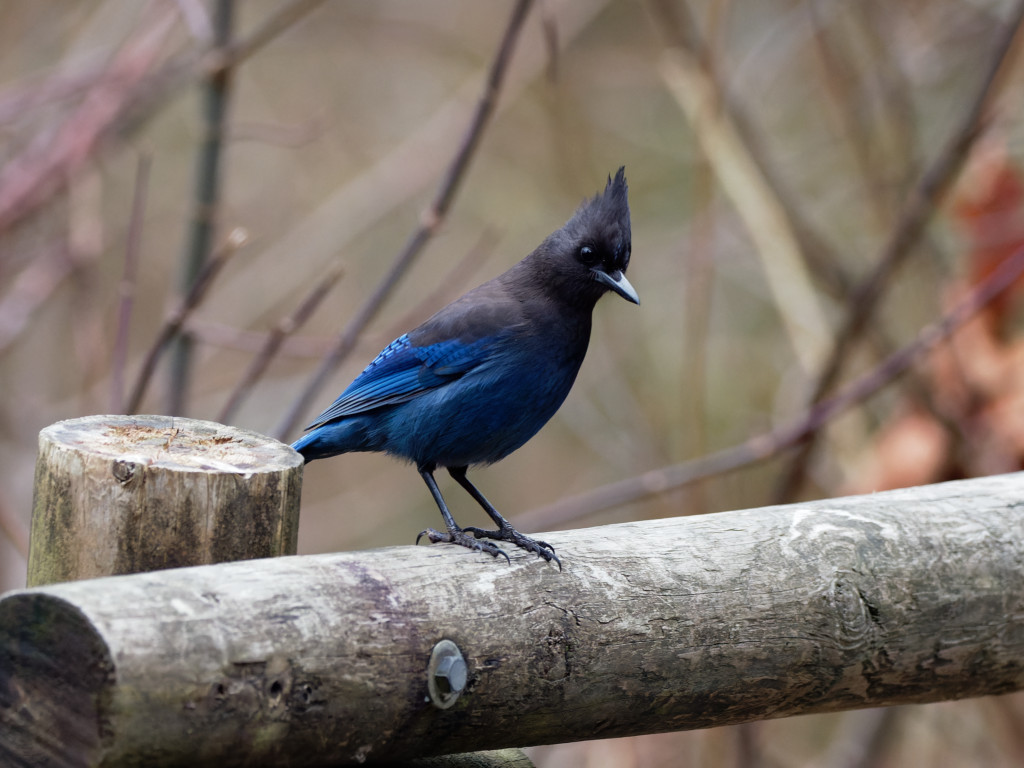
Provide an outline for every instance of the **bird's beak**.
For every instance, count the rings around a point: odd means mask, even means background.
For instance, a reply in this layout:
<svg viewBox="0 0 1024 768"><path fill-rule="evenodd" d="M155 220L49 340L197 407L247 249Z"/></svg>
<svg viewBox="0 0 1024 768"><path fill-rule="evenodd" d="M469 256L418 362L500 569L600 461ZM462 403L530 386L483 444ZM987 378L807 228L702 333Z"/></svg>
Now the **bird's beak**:
<svg viewBox="0 0 1024 768"><path fill-rule="evenodd" d="M599 268L592 268L592 272L597 280L605 285L623 298L635 304L640 305L639 296L624 274L621 270L616 270L610 273L604 271Z"/></svg>

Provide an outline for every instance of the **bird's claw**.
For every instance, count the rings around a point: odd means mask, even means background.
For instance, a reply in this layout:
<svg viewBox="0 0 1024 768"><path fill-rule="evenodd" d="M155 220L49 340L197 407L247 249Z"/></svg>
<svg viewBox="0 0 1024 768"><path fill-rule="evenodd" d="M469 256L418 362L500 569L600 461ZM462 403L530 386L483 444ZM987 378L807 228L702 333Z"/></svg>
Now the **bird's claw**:
<svg viewBox="0 0 1024 768"><path fill-rule="evenodd" d="M453 531L442 532L432 528L428 528L420 532L416 540L417 545L425 535L432 544L442 542L459 545L472 550L481 551L496 557L503 555L510 565L510 559L507 553L499 547L486 541L480 541L478 537L471 536L466 533L469 529L457 529Z"/></svg>
<svg viewBox="0 0 1024 768"><path fill-rule="evenodd" d="M470 526L462 529L463 533L472 533L476 539L491 539L508 542L522 549L535 554L548 562L554 561L561 571L562 569L561 563L555 552L554 547L548 543L528 537L514 529L511 525L503 526L496 530L486 530Z"/></svg>

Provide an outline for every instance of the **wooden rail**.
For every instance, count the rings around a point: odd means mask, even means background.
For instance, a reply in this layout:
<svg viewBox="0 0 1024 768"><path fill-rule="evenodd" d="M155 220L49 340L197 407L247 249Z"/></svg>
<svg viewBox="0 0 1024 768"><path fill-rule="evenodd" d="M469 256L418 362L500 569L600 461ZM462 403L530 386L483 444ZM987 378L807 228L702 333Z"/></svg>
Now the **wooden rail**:
<svg viewBox="0 0 1024 768"><path fill-rule="evenodd" d="M513 554L512 566L464 549L439 545L248 561L99 579L8 593L0 602L0 761L2 765L293 766L391 759L705 727L788 715L996 694L1024 688L1024 474L1017 474L820 502L543 534L563 558L564 572L529 556Z"/></svg>

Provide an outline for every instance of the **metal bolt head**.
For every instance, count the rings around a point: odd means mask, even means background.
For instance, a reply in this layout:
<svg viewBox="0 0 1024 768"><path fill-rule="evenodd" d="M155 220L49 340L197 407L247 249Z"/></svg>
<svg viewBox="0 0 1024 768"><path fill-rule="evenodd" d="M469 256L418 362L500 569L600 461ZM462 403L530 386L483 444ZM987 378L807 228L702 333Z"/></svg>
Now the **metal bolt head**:
<svg viewBox="0 0 1024 768"><path fill-rule="evenodd" d="M428 691L431 702L440 709L446 709L452 706L465 688L468 677L468 668L465 660L457 645L448 639L442 639L433 648L427 670Z"/></svg>
<svg viewBox="0 0 1024 768"><path fill-rule="evenodd" d="M467 667L465 661L461 656L442 656L435 674L439 688L447 688L449 692L460 693L465 687L467 679Z"/></svg>

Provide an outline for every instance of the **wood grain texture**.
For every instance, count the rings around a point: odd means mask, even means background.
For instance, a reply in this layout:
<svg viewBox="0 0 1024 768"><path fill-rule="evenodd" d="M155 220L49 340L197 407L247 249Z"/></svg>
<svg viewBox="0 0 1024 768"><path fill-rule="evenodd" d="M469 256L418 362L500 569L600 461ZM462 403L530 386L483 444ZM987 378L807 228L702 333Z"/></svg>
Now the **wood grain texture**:
<svg viewBox="0 0 1024 768"><path fill-rule="evenodd" d="M295 553L296 546L303 459L287 446L257 433L204 421L162 416L92 416L57 423L40 432L31 533L28 582L31 586L110 575Z"/></svg>
<svg viewBox="0 0 1024 768"><path fill-rule="evenodd" d="M1016 474L822 502L542 534L562 555L565 571L514 553L511 566L461 548L439 545L242 562L96 580L9 593L0 603L0 765L294 766L390 759L705 727L788 715L1004 693L1024 686L1024 475ZM442 711L428 702L425 672L432 647L444 637L457 643L469 666L469 684L453 707ZM70 733L86 761L76 761L54 746L49 723Z"/></svg>

